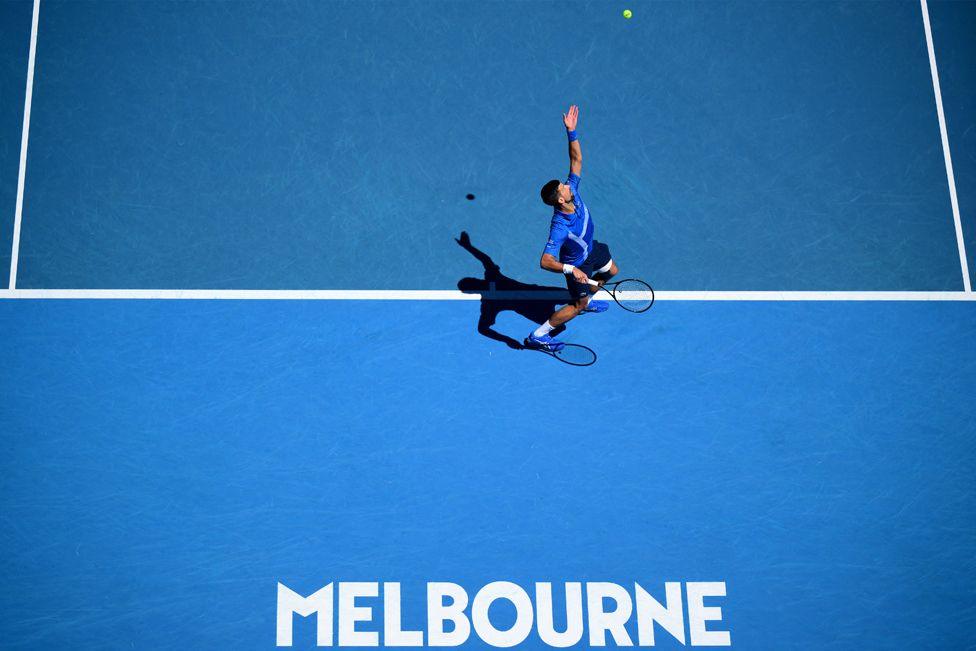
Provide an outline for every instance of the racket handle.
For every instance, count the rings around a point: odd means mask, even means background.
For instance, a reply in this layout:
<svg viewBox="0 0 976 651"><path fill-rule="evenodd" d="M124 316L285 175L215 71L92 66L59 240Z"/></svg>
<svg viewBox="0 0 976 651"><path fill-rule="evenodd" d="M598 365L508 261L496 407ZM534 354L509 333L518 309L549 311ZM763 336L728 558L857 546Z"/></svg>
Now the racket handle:
<svg viewBox="0 0 976 651"><path fill-rule="evenodd" d="M593 280L588 278L587 281L590 285L595 286L599 286L599 282Z"/></svg>

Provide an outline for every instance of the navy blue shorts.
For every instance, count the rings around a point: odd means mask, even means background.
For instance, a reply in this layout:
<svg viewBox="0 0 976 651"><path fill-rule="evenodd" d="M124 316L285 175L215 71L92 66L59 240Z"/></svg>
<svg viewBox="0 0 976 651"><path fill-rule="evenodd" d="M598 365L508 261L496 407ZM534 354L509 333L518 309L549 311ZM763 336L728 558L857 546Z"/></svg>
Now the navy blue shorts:
<svg viewBox="0 0 976 651"><path fill-rule="evenodd" d="M593 240L591 249L585 261L576 267L586 274L589 278L594 279L593 277L598 271L612 262L611 254L608 246L604 243ZM578 283L572 274L567 274L566 277L567 286L573 300L583 298L591 295L590 285Z"/></svg>

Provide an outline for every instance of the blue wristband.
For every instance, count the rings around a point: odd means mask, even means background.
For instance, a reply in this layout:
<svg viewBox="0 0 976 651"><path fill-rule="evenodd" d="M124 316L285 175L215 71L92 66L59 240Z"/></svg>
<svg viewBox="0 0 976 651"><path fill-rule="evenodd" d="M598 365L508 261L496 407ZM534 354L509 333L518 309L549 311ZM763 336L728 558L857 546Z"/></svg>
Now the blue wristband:
<svg viewBox="0 0 976 651"><path fill-rule="evenodd" d="M576 131L574 130L567 130L567 134L569 142L574 142L578 140L578 136Z"/></svg>

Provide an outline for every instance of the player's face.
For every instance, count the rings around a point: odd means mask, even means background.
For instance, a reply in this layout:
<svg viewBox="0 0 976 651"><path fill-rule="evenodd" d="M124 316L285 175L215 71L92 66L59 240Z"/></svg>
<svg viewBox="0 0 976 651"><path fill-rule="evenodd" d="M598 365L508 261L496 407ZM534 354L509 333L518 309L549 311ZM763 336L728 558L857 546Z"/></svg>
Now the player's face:
<svg viewBox="0 0 976 651"><path fill-rule="evenodd" d="M564 203L570 203L573 201L573 197L572 192L569 186L565 184L560 184L559 189L559 195Z"/></svg>

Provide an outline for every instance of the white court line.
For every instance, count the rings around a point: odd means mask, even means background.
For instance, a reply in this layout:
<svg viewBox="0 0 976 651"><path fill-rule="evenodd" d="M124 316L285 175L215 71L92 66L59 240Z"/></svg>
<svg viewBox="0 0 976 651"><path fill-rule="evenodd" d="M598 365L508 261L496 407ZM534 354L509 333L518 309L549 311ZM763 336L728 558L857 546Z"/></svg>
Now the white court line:
<svg viewBox="0 0 976 651"><path fill-rule="evenodd" d="M40 0L34 0L26 87L23 120L21 148L20 154L14 225L11 249L11 262L9 280L9 290L15 290L19 257L19 251L27 154L35 60Z"/></svg>
<svg viewBox="0 0 976 651"><path fill-rule="evenodd" d="M961 220L957 196L942 99L928 9L926 0L920 0L932 79L939 123L951 203L954 221L959 256L963 279L964 291L968 292L972 291L964 239L961 224Z"/></svg>
<svg viewBox="0 0 976 651"><path fill-rule="evenodd" d="M566 292L524 292L500 291L477 293L466 293L456 290L176 290L154 289L21 289L17 290L0 290L0 299L104 299L127 300L137 299L162 300L364 300L479 301L484 296L492 300L565 300ZM658 291L655 295L657 301L976 301L976 293L956 291ZM598 298L609 298L602 292Z"/></svg>

